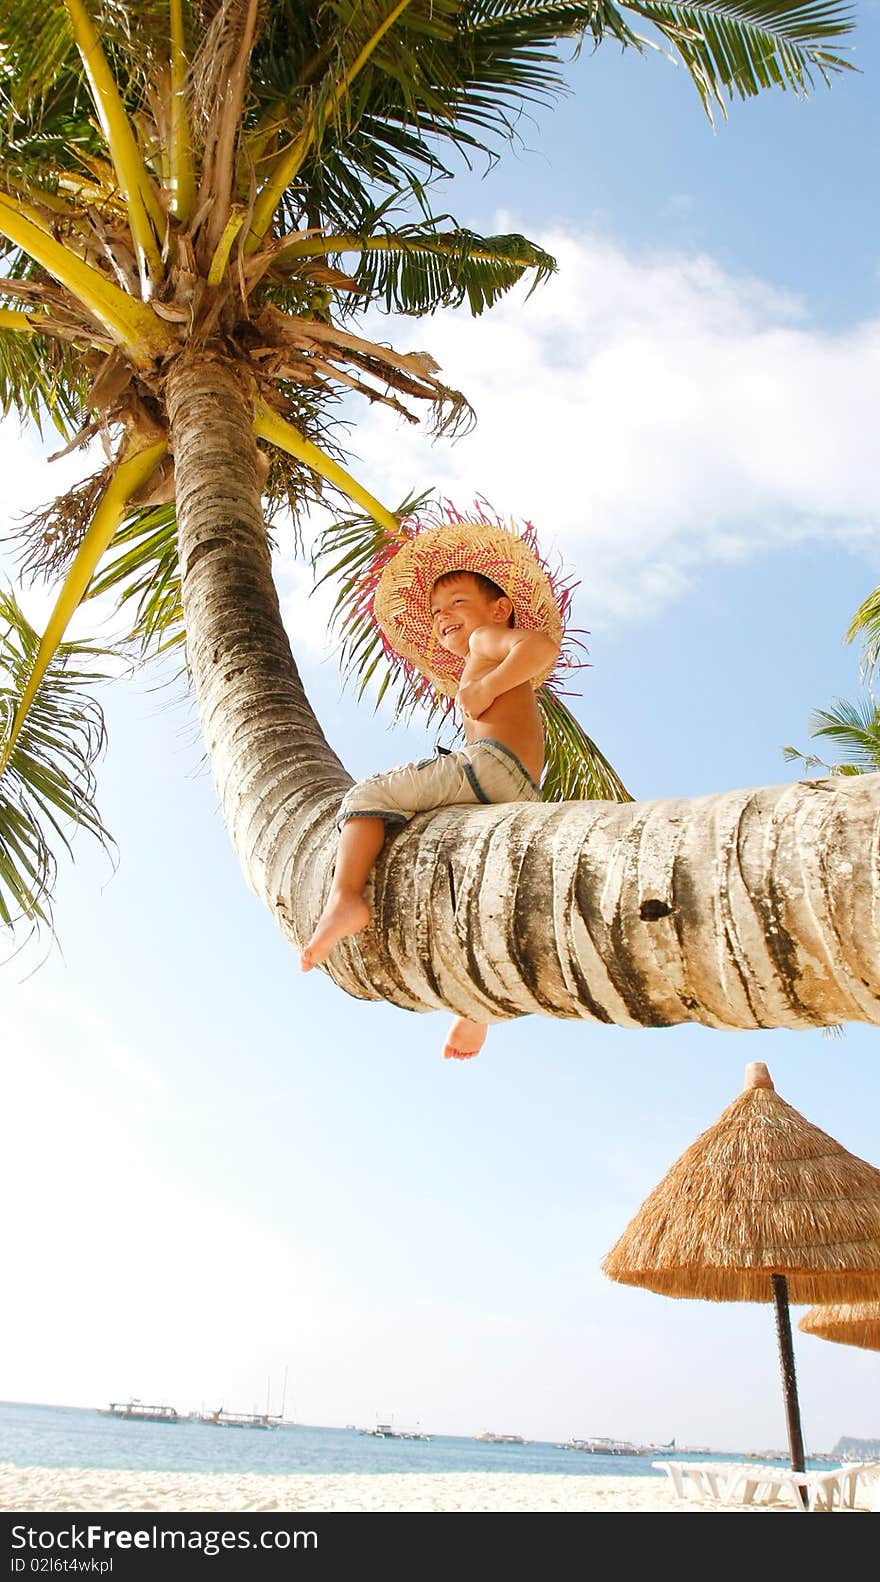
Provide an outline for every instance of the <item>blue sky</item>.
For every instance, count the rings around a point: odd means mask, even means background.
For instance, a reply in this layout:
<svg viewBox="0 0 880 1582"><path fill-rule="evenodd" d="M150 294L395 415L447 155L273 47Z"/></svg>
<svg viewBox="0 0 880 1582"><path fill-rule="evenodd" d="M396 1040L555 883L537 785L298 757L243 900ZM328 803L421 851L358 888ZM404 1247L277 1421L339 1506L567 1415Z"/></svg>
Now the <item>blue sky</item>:
<svg viewBox="0 0 880 1582"><path fill-rule="evenodd" d="M492 1028L484 1054L462 1066L440 1058L446 1018L350 1000L321 973L307 976L246 886L222 824L191 708L149 675L105 694L111 743L101 769L101 809L119 844L116 867L81 839L58 884L59 946L6 963L0 978L7 1116L3 1161L7 1263L16 1295L4 1314L0 1398L100 1406L129 1394L189 1407L277 1408L287 1368L286 1413L308 1423L418 1422L427 1432L516 1432L551 1439L601 1434L738 1449L783 1446L785 1429L771 1307L671 1301L607 1281L599 1264L651 1187L740 1090L746 1063L764 1059L783 1098L855 1154L880 1164L877 1031L722 1033L698 1027L632 1031L531 1017ZM524 128L525 145L484 178L465 173L442 201L475 229L522 229L557 255L560 273L526 302L521 292L476 323L460 313L378 327L401 348L428 348L479 412L474 433L450 446L370 411L351 435L352 470L392 506L412 488L434 486L462 504L481 492L504 514L534 519L542 539L580 578L575 623L589 629L590 662L573 707L639 800L790 781L783 744L807 748L810 710L859 693L858 654L842 640L851 613L880 578L876 429L880 376L876 178L878 5L861 4L853 57L862 69L803 101L778 93L741 105L711 131L682 69L608 47L571 65L571 97ZM276 566L286 618L310 697L332 743L357 777L421 751L427 738L355 706L322 639L327 609L281 534ZM880 1433L880 1359L795 1333L807 1448ZM69 460L51 466L10 420L0 430L8 519L75 475Z"/></svg>

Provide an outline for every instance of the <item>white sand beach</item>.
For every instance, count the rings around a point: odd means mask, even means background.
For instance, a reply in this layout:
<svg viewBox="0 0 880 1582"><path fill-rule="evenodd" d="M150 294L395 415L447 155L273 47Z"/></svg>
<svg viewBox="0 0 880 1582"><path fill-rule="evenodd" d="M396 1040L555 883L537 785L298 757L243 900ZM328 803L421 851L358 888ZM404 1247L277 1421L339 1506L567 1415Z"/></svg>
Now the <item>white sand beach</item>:
<svg viewBox="0 0 880 1582"><path fill-rule="evenodd" d="M507 1512L704 1512L708 1510L797 1514L790 1504L725 1506L719 1501L678 1499L666 1477L618 1477L466 1473L301 1475L164 1473L120 1470L25 1468L0 1465L0 1509L8 1512L47 1511L84 1512L126 1511L245 1512L408 1512L412 1511Z"/></svg>

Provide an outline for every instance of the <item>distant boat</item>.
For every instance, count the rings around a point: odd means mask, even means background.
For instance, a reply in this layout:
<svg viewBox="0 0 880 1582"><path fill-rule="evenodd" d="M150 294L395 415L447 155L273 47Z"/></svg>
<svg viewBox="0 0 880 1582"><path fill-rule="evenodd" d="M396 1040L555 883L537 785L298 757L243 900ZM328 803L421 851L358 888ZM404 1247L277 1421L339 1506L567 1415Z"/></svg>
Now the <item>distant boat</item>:
<svg viewBox="0 0 880 1582"><path fill-rule="evenodd" d="M201 1412L193 1414L194 1420L213 1426L266 1430L296 1425L284 1421L288 1373L288 1368L285 1366L280 1412L272 1414L269 1409L271 1393L271 1379L267 1380L266 1408L265 1412L228 1412L222 1407L210 1413Z"/></svg>
<svg viewBox="0 0 880 1582"><path fill-rule="evenodd" d="M174 1407L166 1405L151 1405L143 1403L136 1398L124 1403L111 1402L108 1408L98 1409L102 1415L124 1420L175 1423L182 1420L180 1415Z"/></svg>
<svg viewBox="0 0 880 1582"><path fill-rule="evenodd" d="M374 1427L360 1428L356 1431L363 1435L381 1438L392 1438L410 1440L419 1440L429 1442L432 1436L417 1429L394 1428L392 1424L378 1422Z"/></svg>
<svg viewBox="0 0 880 1582"><path fill-rule="evenodd" d="M272 1417L267 1413L228 1413L221 1408L214 1412L198 1415L197 1420L212 1426L231 1427L266 1430L276 1428L281 1421L280 1416Z"/></svg>
<svg viewBox="0 0 880 1582"><path fill-rule="evenodd" d="M516 1434L498 1434L491 1431L483 1431L475 1437L480 1441L503 1444L525 1444L526 1442L523 1436Z"/></svg>
<svg viewBox="0 0 880 1582"><path fill-rule="evenodd" d="M565 1449L591 1454L611 1456L641 1456L651 1454L651 1449L630 1442L609 1438L598 1437L586 1439L579 1439L573 1437L558 1447Z"/></svg>

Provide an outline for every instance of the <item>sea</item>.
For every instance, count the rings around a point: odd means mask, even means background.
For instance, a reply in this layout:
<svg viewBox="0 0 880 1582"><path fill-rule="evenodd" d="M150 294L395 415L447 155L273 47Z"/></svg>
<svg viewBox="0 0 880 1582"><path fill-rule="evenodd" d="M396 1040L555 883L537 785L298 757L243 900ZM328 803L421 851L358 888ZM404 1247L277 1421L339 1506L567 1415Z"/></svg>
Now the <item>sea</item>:
<svg viewBox="0 0 880 1582"><path fill-rule="evenodd" d="M266 1429L211 1424L183 1417L166 1423L110 1418L99 1409L5 1402L0 1403L0 1464L27 1467L126 1470L172 1473L285 1474L517 1473L580 1476L656 1476L651 1461L675 1456L687 1460L742 1461L746 1456L663 1447L641 1455L607 1455L570 1450L552 1442L534 1441L513 1444L437 1434L425 1440L374 1437L353 1427L344 1428L285 1423ZM762 1453L761 1461L786 1458Z"/></svg>

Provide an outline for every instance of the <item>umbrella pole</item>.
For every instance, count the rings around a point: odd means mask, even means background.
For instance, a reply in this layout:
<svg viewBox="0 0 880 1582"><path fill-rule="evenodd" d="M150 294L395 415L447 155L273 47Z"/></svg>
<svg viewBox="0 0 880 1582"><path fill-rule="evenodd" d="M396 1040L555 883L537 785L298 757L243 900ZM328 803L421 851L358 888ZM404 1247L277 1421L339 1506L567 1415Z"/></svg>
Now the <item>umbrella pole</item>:
<svg viewBox="0 0 880 1582"><path fill-rule="evenodd" d="M786 1411L791 1465L793 1471L805 1472L805 1460L797 1388L786 1276L772 1274L771 1279L776 1316L777 1335ZM806 1505L806 1490L801 1490L802 1497Z"/></svg>

